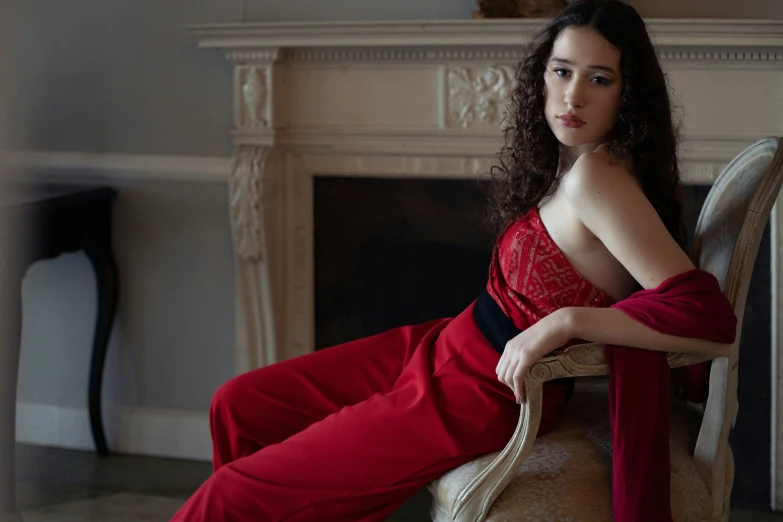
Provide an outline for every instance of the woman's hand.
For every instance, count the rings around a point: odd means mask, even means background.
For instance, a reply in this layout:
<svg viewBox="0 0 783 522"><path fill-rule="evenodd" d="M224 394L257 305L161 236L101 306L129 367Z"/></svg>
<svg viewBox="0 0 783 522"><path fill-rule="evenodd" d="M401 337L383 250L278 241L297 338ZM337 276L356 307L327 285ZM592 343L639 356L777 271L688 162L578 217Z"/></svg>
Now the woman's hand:
<svg viewBox="0 0 783 522"><path fill-rule="evenodd" d="M567 307L553 312L508 341L496 369L499 380L509 386L515 393L518 405L524 400L524 379L531 368L536 362L551 352L563 346L570 340L569 333L569 313Z"/></svg>

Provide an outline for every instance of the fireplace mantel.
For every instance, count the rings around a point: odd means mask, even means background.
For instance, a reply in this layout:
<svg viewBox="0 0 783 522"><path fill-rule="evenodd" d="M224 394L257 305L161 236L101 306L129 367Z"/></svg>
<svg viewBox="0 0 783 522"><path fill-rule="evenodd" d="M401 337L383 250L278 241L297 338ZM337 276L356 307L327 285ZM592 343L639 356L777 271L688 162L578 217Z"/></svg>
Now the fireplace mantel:
<svg viewBox="0 0 783 522"><path fill-rule="evenodd" d="M234 66L234 110L231 132L236 149L229 185L236 265L236 369L240 372L311 352L314 348L313 176L348 176L446 178L474 178L488 172L501 146L501 120L523 46L543 24L543 20L450 20L446 21L411 21L211 24L186 26L201 48L221 50ZM681 152L685 183L711 184L732 157L759 138L783 133L783 21L652 19L646 21L682 111L684 143ZM783 347L783 334L776 324L783 324L783 281L773 275L773 362ZM776 205L772 218L772 272L778 275L783 268L777 254L783 246L783 214ZM783 398L783 380L775 378L773 395ZM777 443L772 455L783 457L783 443ZM772 486L783 501L783 483ZM783 476L783 466L775 465L775 477ZM775 441L783 441L779 426Z"/></svg>
<svg viewBox="0 0 783 522"><path fill-rule="evenodd" d="M274 23L189 25L187 29L203 48L220 49L235 66L234 123L231 133L237 146L235 167L230 177L233 223L238 266L238 314L247 316L238 323L238 371L313 351L311 184L314 175L463 178L486 174L501 146L500 121L522 47L543 24L543 20L513 20L474 20ZM710 183L737 152L760 137L783 134L783 106L780 87L783 82L783 21L652 19L647 23L685 112L684 177L687 183ZM275 283L270 287L261 283L262 279Z"/></svg>
<svg viewBox="0 0 783 522"><path fill-rule="evenodd" d="M260 23L189 25L188 30L203 48L220 49L235 66L234 125L231 131L237 145L277 146L306 160L316 155L340 175L399 175L397 162L388 158L405 156L416 164L415 173L427 176L473 176L486 171L500 145L499 124L506 92L525 43L543 25L543 20L477 20ZM728 159L754 139L782 131L783 103L767 103L780 98L778 86L783 68L783 21L654 19L647 21L665 68L670 72L676 92L683 94L687 142L683 155L689 182L709 183ZM423 158L460 158L461 165L434 166ZM747 70L749 88L741 92L735 70ZM355 157L348 169L334 155L342 153ZM720 114L716 107L738 114Z"/></svg>
<svg viewBox="0 0 783 522"><path fill-rule="evenodd" d="M483 19L477 20L352 21L196 24L188 25L187 29L198 41L202 48L237 49L347 47L386 47L391 46L412 47L467 46L518 46L525 43L546 22L541 19ZM658 46L664 48L698 46L730 48L735 51L764 47L779 51L783 45L783 21L711 19L647 19L646 23Z"/></svg>

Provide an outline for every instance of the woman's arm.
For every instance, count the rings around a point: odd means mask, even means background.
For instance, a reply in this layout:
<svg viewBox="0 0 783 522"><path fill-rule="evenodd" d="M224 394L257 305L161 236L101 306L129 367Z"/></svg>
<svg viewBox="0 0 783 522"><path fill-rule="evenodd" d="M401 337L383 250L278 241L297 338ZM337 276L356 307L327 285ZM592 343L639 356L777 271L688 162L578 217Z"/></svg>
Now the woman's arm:
<svg viewBox="0 0 783 522"><path fill-rule="evenodd" d="M496 371L499 380L515 391L517 402L522 402L524 395L523 380L533 365L543 357L574 339L616 346L626 346L657 351L708 354L715 357L728 355L730 345L695 338L679 337L661 333L648 327L619 310L612 308L566 307L554 311L523 331L508 342L497 364Z"/></svg>
<svg viewBox="0 0 783 522"><path fill-rule="evenodd" d="M692 262L671 236L659 216L629 172L620 164L607 164L605 154L584 154L571 171L564 187L567 198L584 224L624 266L644 289L656 288L667 279L695 268ZM606 344L670 352L699 353L718 356L727 354L730 346L697 338L679 337L658 332L616 309L573 308L568 310L566 320L571 337Z"/></svg>
<svg viewBox="0 0 783 522"><path fill-rule="evenodd" d="M590 342L612 345L625 346L656 351L704 354L715 357L728 355L730 345L700 339L674 336L658 332L642 324L619 310L610 308L570 307L554 312L562 315L560 323L565 330L565 335L572 339L580 339Z"/></svg>
<svg viewBox="0 0 783 522"><path fill-rule="evenodd" d="M661 219L631 174L620 164L613 164L601 153L586 153L581 155L563 181L563 189L567 199L586 228L600 240L609 251L644 289L655 289L671 278L691 271L696 267L669 233ZM694 338L671 336L652 329L617 309L581 308L558 309L522 332L508 342L496 368L499 380L512 388L520 401L524 393L523 381L530 368L542 357L567 343L569 339L580 339L590 342L668 352L702 353L718 356L727 355L729 345Z"/></svg>
<svg viewBox="0 0 783 522"><path fill-rule="evenodd" d="M624 267L633 278L645 289L655 288L669 278L695 268L691 260L670 234L657 212L631 174L621 164L611 165L602 153L589 153L581 155L564 179L563 190L572 210L582 223Z"/></svg>

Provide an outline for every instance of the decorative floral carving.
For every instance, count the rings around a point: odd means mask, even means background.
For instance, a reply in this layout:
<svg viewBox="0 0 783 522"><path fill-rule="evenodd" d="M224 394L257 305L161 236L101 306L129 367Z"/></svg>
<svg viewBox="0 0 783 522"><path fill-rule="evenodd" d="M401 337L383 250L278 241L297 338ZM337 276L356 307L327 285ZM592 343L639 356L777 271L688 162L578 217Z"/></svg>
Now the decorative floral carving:
<svg viewBox="0 0 783 522"><path fill-rule="evenodd" d="M229 179L230 211L235 251L242 260L258 262L263 258L263 233L264 227L262 210L261 206L263 194L263 173L264 163L268 148L261 146L242 146L237 152Z"/></svg>
<svg viewBox="0 0 783 522"><path fill-rule="evenodd" d="M458 125L466 129L475 124L477 120L486 124L492 124L499 123L506 105L510 98L513 85L513 68L506 66L492 66L481 72L468 68L448 69L447 77L449 93L448 104L448 126Z"/></svg>
<svg viewBox="0 0 783 522"><path fill-rule="evenodd" d="M244 114L245 118L244 125L251 127L268 127L267 110L267 72L254 67L250 67L246 69L244 81L242 85L242 94L244 102Z"/></svg>

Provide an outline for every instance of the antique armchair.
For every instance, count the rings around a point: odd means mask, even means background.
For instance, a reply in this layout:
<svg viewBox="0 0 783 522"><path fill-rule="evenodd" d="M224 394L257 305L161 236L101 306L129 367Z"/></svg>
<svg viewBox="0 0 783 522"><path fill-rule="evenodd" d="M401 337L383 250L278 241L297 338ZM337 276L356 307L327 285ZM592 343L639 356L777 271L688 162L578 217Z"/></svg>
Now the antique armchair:
<svg viewBox="0 0 783 522"><path fill-rule="evenodd" d="M611 520L611 445L606 390L599 379L578 379L575 393L557 429L534 444L540 420L543 382L559 378L609 375L601 344L581 344L544 358L532 368L525 381L527 393L514 436L502 451L486 455L451 471L428 486L433 497L431 511L433 520L466 522L497 521L584 521ZM783 138L765 138L748 147L727 165L709 192L700 214L694 237L695 260L699 267L715 275L733 306L738 320L738 334L729 356L713 359L706 410L673 400L671 416L672 511L675 521L728 521L734 469L728 438L737 416L737 368L741 328L749 284L761 237L783 180ZM706 361L708 357L672 353L667 357L672 368Z"/></svg>

